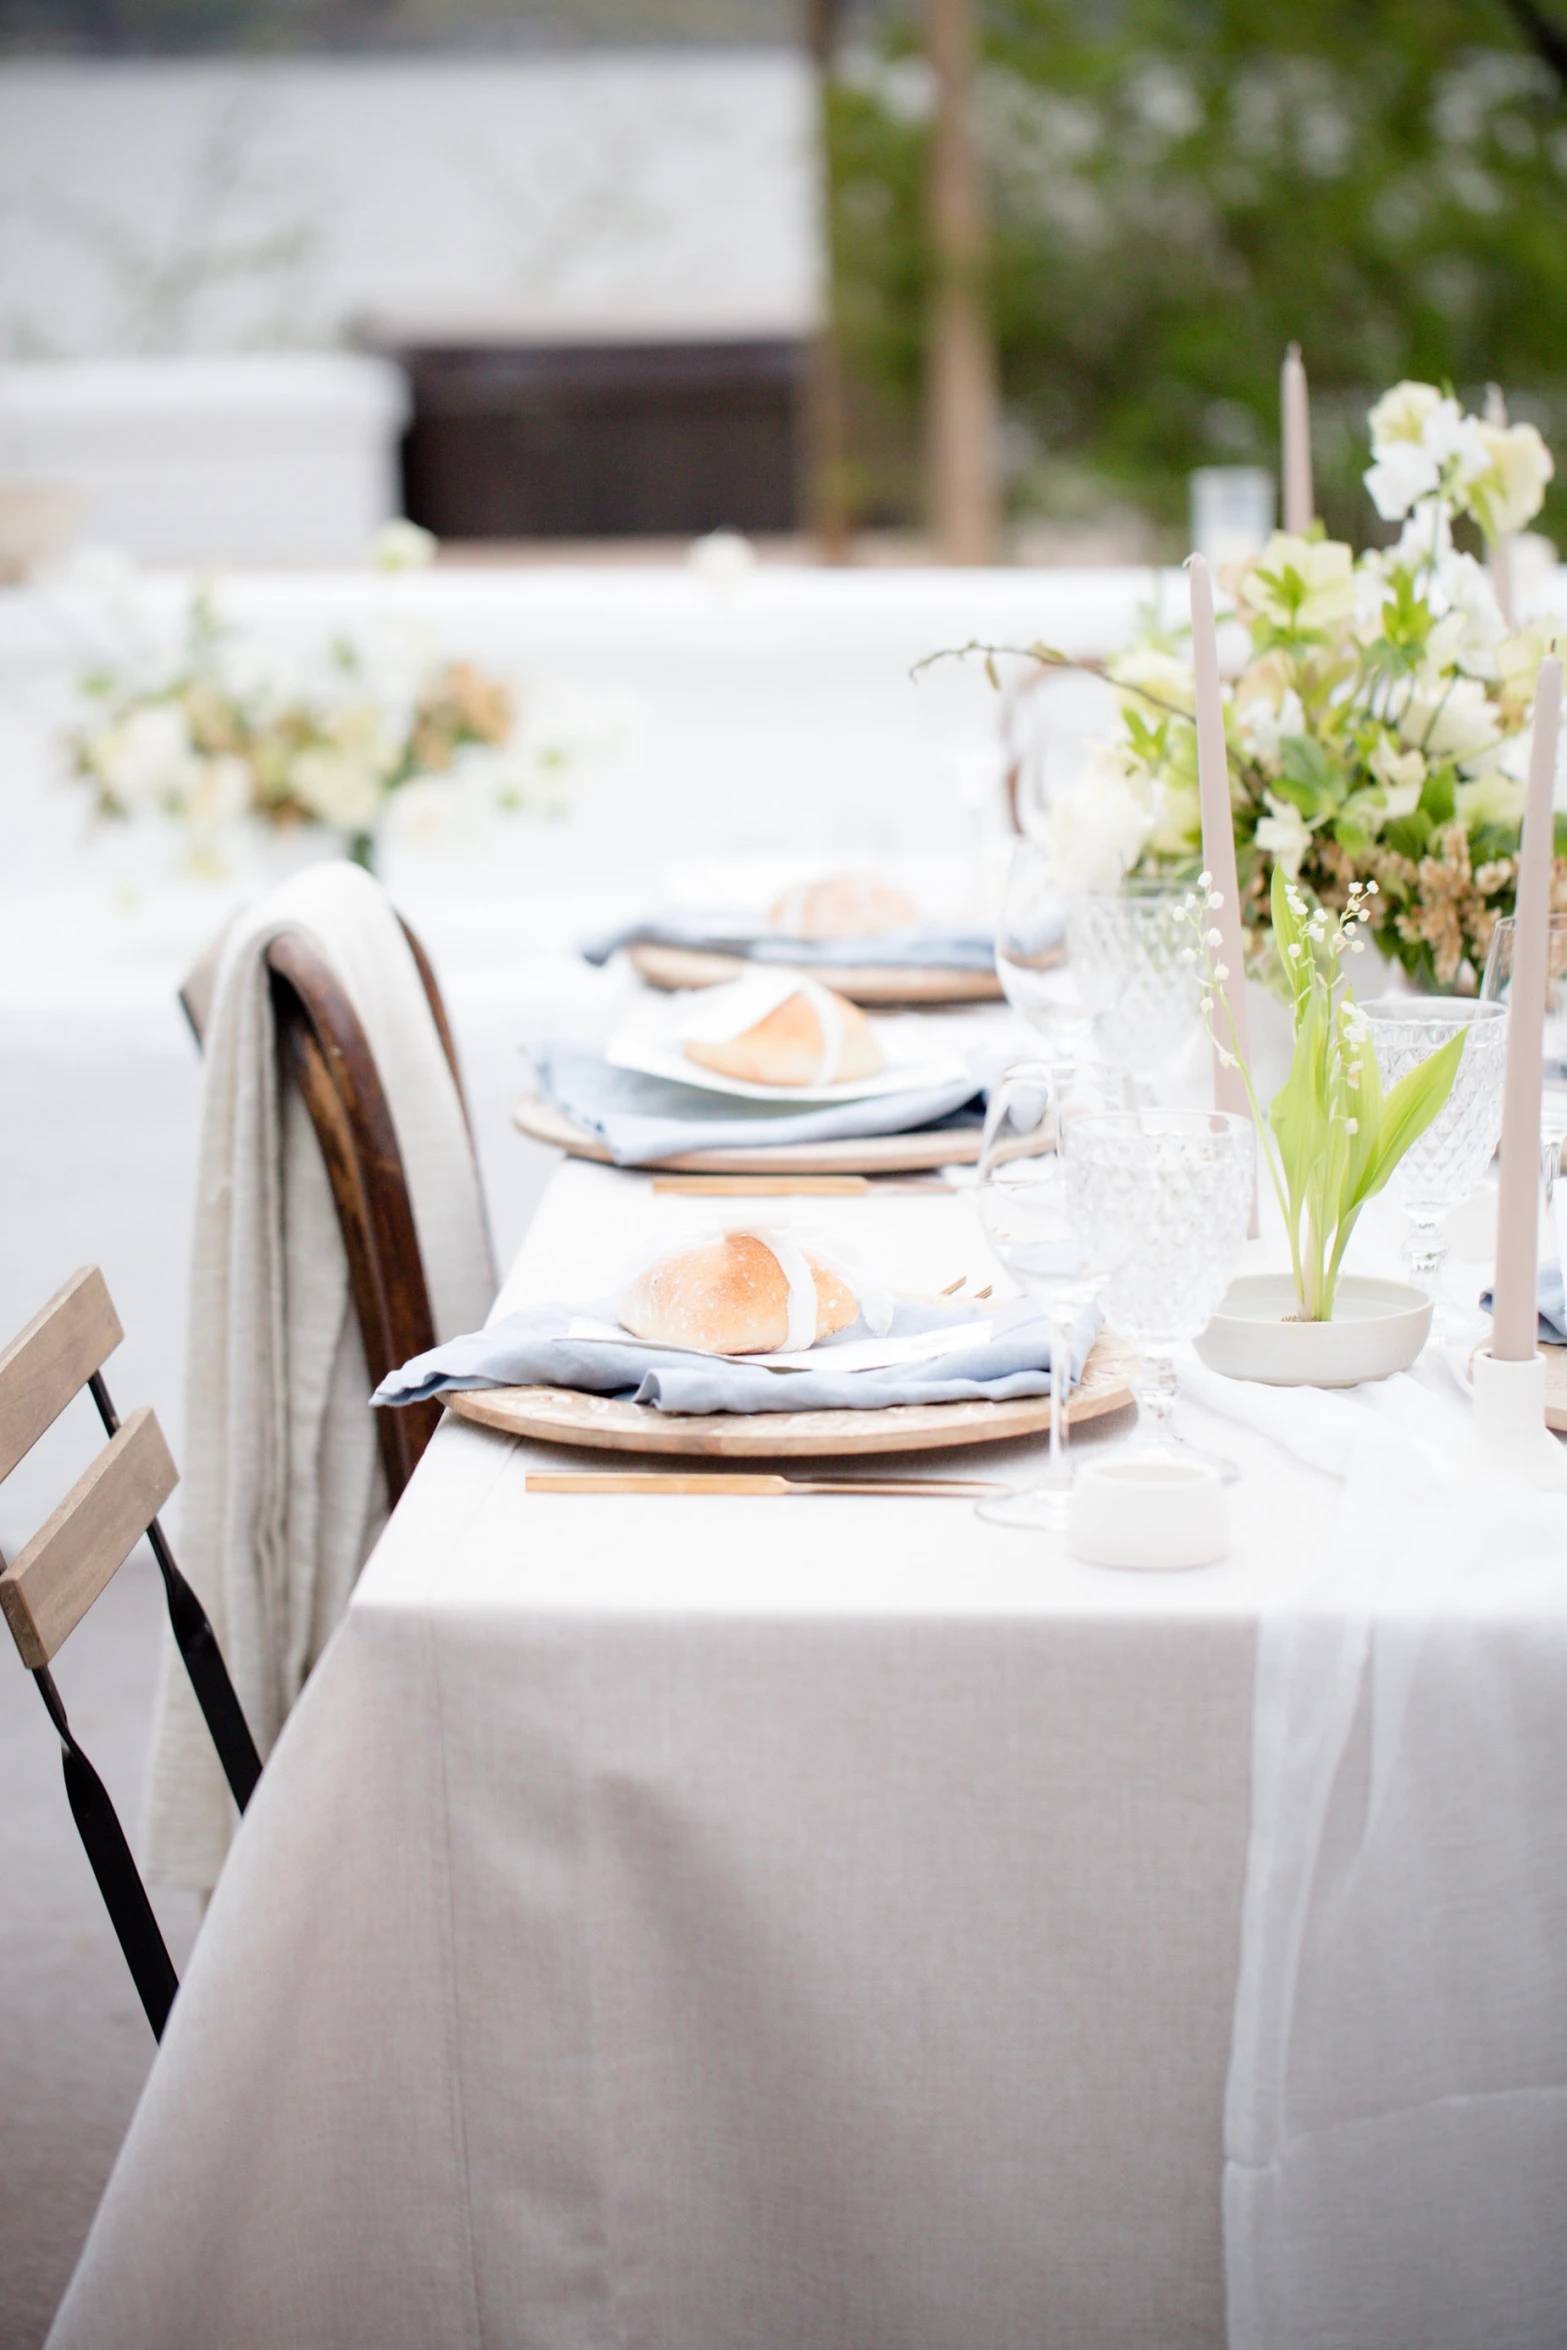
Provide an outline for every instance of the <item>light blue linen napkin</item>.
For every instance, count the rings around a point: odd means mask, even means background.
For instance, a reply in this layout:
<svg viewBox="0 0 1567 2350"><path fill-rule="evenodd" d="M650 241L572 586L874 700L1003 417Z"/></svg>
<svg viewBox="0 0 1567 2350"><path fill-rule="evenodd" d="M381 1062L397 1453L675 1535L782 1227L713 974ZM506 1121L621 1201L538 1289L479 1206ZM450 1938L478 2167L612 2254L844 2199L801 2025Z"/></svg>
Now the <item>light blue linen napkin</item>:
<svg viewBox="0 0 1567 2350"><path fill-rule="evenodd" d="M611 1065L602 1054L576 1044L550 1041L525 1046L543 1095L567 1117L600 1138L617 1165L636 1166L697 1150L767 1146L897 1134L933 1127L979 1125L983 1114L983 1089L973 1075L914 1093L793 1109L718 1094Z"/></svg>
<svg viewBox="0 0 1567 2350"><path fill-rule="evenodd" d="M655 944L742 957L756 962L800 967L917 967L989 972L994 966L993 933L975 928L921 925L859 939L806 940L789 938L744 916L709 915L659 918L633 924L581 943L579 953L593 965L602 966L617 950L639 944Z"/></svg>
<svg viewBox="0 0 1567 2350"><path fill-rule="evenodd" d="M1567 1298L1564 1294L1563 1268L1556 1256L1547 1256L1539 1266L1537 1290L1538 1343L1559 1345L1567 1343ZM1482 1294L1479 1302L1483 1310L1491 1312L1493 1304L1493 1294L1489 1289Z"/></svg>
<svg viewBox="0 0 1567 2350"><path fill-rule="evenodd" d="M413 1403L455 1389L542 1385L620 1396L674 1414L740 1413L879 1408L897 1404L1009 1399L1050 1393L1050 1331L1037 1306L1023 1298L999 1310L973 1344L941 1357L873 1369L834 1371L833 1350L868 1336L861 1322L810 1350L818 1367L786 1371L632 1342L622 1345L567 1334L572 1323L585 1315L613 1323L615 1308L601 1303L581 1309L553 1303L525 1309L419 1356L385 1378L372 1400L378 1407ZM889 1336L905 1337L974 1320L974 1308L899 1303ZM1096 1309L1081 1315L1074 1329L1072 1377L1075 1382L1102 1319Z"/></svg>

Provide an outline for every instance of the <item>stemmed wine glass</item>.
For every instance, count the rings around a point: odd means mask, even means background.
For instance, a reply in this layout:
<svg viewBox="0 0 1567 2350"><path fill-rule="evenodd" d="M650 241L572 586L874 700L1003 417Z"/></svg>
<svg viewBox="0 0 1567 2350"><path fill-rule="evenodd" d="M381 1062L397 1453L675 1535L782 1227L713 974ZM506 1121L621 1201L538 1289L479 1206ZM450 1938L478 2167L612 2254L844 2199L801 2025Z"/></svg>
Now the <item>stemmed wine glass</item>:
<svg viewBox="0 0 1567 2350"><path fill-rule="evenodd" d="M1104 1311L1116 1330L1138 1347L1140 1361L1132 1382L1139 1406L1138 1447L1194 1455L1173 1430L1172 1414L1177 1388L1173 1349L1204 1330L1229 1283L1249 1226L1255 1177L1255 1144L1251 1122L1240 1116L1198 1109L1147 1109L1082 1115L1070 1125L1069 1158L1084 1197L1092 1203L1093 1250L1115 1259L1115 1273L1103 1290Z"/></svg>
<svg viewBox="0 0 1567 2350"><path fill-rule="evenodd" d="M1384 1088L1389 1088L1459 1031L1466 1036L1449 1095L1439 1115L1399 1161L1388 1186L1408 1224L1402 1254L1408 1279L1434 1298L1437 1337L1455 1341L1469 1335L1443 1299L1441 1275L1448 1248L1444 1218L1469 1195L1489 1165L1500 1140L1505 1070L1507 1015L1504 1002L1393 996L1362 1003Z"/></svg>
<svg viewBox="0 0 1567 2350"><path fill-rule="evenodd" d="M1067 902L1058 884L1051 855L1039 841L1024 835L1013 847L995 941L997 970L1007 1000L1044 1041L1048 1062L1058 1070L1079 1067L1091 1045L1090 1026L1067 965Z"/></svg>
<svg viewBox="0 0 1567 2350"><path fill-rule="evenodd" d="M1564 1147L1567 1143L1567 912L1550 916L1548 940L1546 1009L1543 1042L1541 1137L1547 1198L1549 1202L1561 1168ZM1502 916L1495 925L1480 988L1480 1001L1506 1004L1510 993L1516 924L1514 916Z"/></svg>
<svg viewBox="0 0 1567 2350"><path fill-rule="evenodd" d="M1192 950L1189 885L1142 877L1129 877L1114 891L1073 893L1069 900L1067 930L1072 971L1100 1056L1122 1076L1129 1101L1170 1072L1198 1033L1202 974Z"/></svg>
<svg viewBox="0 0 1567 2350"><path fill-rule="evenodd" d="M1055 1070L1048 1063L1033 1061L1011 1068L992 1091L986 1119L975 1197L984 1231L996 1256L1022 1289L1045 1307L1050 1327L1051 1395L1049 1464L1036 1486L978 1503L978 1515L994 1522L1055 1530L1065 1529L1071 1488L1066 1413L1075 1325L1106 1285L1129 1241L1112 1222L1095 1214L1070 1145L1075 1119L1062 1132L1052 1116Z"/></svg>

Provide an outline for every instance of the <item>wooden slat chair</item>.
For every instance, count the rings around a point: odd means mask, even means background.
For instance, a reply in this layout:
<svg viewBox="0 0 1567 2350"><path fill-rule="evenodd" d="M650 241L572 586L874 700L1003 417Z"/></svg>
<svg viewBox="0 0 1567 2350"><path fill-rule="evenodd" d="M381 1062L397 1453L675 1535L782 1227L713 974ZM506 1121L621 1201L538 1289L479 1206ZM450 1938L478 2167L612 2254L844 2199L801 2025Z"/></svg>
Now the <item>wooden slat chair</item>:
<svg viewBox="0 0 1567 2350"><path fill-rule="evenodd" d="M111 1440L13 1562L0 1561L0 1605L24 1664L32 1672L61 1741L64 1777L71 1810L155 2036L161 2037L178 1980L110 1797L74 1737L49 1666L56 1654L144 1533L161 1571L174 1636L236 1802L243 1812L260 1776L261 1762L204 1609L176 1566L157 1516L178 1476L154 1414L144 1406L120 1423L100 1370L124 1334L100 1270L81 1268L0 1354L0 1482L6 1478L85 1385Z"/></svg>
<svg viewBox="0 0 1567 2350"><path fill-rule="evenodd" d="M371 1392L389 1372L436 1344L434 1321L405 1171L381 1078L361 1022L342 983L307 936L287 931L274 939L267 953L281 1065L290 1071L303 1097L326 1165L347 1260ZM374 1415L390 1505L395 1505L441 1418L441 1405L432 1401ZM472 1127L450 1025L431 963L405 921L401 925L413 955L472 1140ZM181 1002L198 1043L202 1040L222 938L218 939L181 991Z"/></svg>

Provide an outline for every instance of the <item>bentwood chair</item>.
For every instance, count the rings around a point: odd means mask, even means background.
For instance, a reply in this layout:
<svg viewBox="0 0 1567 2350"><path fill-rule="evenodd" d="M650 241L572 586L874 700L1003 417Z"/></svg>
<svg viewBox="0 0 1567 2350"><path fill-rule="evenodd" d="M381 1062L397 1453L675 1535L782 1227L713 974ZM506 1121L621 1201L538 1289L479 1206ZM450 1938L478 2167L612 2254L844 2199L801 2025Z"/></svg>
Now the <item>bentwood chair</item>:
<svg viewBox="0 0 1567 2350"><path fill-rule="evenodd" d="M343 1242L371 1392L389 1372L436 1344L434 1321L406 1175L384 1089L364 1028L342 983L315 945L301 932L283 932L267 950L280 1061L299 1087L325 1162ZM396 1504L441 1418L441 1405L432 1401L374 1415L390 1506ZM448 1016L429 957L408 924L399 922L414 959L472 1140L472 1126ZM181 989L181 1003L199 1045L206 1022L221 937Z"/></svg>
<svg viewBox="0 0 1567 2350"><path fill-rule="evenodd" d="M178 1478L156 1417L144 1406L120 1423L100 1370L124 1334L100 1270L80 1268L0 1355L0 1482L11 1472L86 1385L110 1441L12 1563L0 1559L0 1605L24 1664L32 1672L61 1742L64 1777L71 1810L154 2034L160 2038L179 1983L111 1799L72 1733L50 1666L60 1648L145 1533L161 1573L174 1637L237 1805L243 1812L260 1776L261 1762L205 1611L177 1567L157 1516Z"/></svg>

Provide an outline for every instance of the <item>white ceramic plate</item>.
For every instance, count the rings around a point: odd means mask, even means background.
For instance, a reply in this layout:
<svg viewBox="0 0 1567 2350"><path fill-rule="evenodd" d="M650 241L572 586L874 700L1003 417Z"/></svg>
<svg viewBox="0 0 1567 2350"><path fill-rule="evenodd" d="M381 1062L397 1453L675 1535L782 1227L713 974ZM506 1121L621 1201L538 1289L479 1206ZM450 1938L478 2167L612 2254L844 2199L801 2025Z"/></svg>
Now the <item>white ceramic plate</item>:
<svg viewBox="0 0 1567 2350"><path fill-rule="evenodd" d="M1337 1286L1333 1319L1327 1323L1297 1322L1293 1277L1285 1273L1240 1276L1230 1287L1208 1327L1195 1343L1200 1360L1222 1375L1270 1384L1342 1387L1382 1378L1413 1365L1429 1335L1434 1303L1425 1292L1401 1281L1343 1274Z"/></svg>
<svg viewBox="0 0 1567 2350"><path fill-rule="evenodd" d="M641 1000L609 1041L605 1056L612 1065L725 1096L780 1105L794 1102L816 1104L845 1103L931 1090L962 1080L967 1073L964 1062L951 1052L911 1051L907 1031L898 1023L870 1023L884 1054L884 1067L874 1075L827 1085L772 1086L736 1079L699 1065L687 1056L677 1031L690 1006L678 998Z"/></svg>

